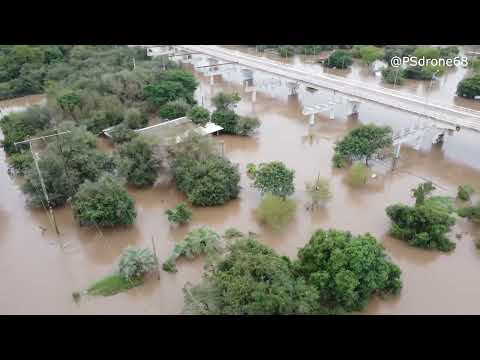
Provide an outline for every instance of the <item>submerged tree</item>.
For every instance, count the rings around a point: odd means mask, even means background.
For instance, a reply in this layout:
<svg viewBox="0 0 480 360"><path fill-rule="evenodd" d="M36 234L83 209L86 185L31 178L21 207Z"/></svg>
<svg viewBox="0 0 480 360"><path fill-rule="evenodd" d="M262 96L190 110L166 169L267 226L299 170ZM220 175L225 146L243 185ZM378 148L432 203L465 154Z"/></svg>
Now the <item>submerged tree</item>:
<svg viewBox="0 0 480 360"><path fill-rule="evenodd" d="M380 127L373 124L363 125L353 130L338 143L335 145L335 156L351 161L360 160L365 160L366 165L368 166L368 161L379 151L391 145L393 141L392 136L392 129L389 127ZM338 164L341 162L337 161L335 162Z"/></svg>
<svg viewBox="0 0 480 360"><path fill-rule="evenodd" d="M248 175L254 180L253 187L261 191L262 195L268 193L284 198L294 193L294 183L293 183L295 172L287 168L282 162L275 161L268 163L262 163L257 166L250 164L248 165Z"/></svg>
<svg viewBox="0 0 480 360"><path fill-rule="evenodd" d="M137 214L133 200L125 189L116 178L110 175L105 175L95 182L87 181L81 185L77 193L73 199L72 206L75 216L79 221L81 225L96 225L101 226L130 225L134 223Z"/></svg>
<svg viewBox="0 0 480 360"><path fill-rule="evenodd" d="M400 277L401 271L387 256L382 245L370 234L355 236L349 232L334 230L318 230L312 236L308 244L298 251L298 260L294 262L294 266L296 274L305 278L307 284L315 287L320 304L328 308L343 311L360 311L364 309L373 295L385 295L396 294L401 290L402 284Z"/></svg>
<svg viewBox="0 0 480 360"><path fill-rule="evenodd" d="M173 223L181 225L188 223L191 220L192 216L192 212L187 206L185 203L180 203L173 209L169 209L164 213L168 216L168 220Z"/></svg>
<svg viewBox="0 0 480 360"><path fill-rule="evenodd" d="M266 224L276 230L280 230L291 222L295 215L296 208L296 204L294 201L270 194L266 194L261 201L259 206L256 210L256 214L261 222Z"/></svg>
<svg viewBox="0 0 480 360"><path fill-rule="evenodd" d="M306 190L307 194L311 199L312 203L310 208L314 209L319 206L323 206L331 199L332 195L330 188L330 184L328 179L319 176L314 182L306 182Z"/></svg>

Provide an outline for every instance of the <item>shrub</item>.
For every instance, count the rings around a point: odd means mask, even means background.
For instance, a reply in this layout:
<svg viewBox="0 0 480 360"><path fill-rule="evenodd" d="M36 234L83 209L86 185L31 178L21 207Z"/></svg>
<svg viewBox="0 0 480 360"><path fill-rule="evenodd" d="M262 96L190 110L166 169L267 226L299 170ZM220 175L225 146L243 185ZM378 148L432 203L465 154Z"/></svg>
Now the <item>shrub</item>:
<svg viewBox="0 0 480 360"><path fill-rule="evenodd" d="M285 46L281 46L278 48L278 52L281 57L290 57L294 55L295 53L295 47L291 45L283 45Z"/></svg>
<svg viewBox="0 0 480 360"><path fill-rule="evenodd" d="M81 185L73 200L72 206L75 216L82 225L114 226L117 225L132 225L136 217L136 212L134 202L128 193L115 178L109 175L105 175L95 182L87 181Z"/></svg>
<svg viewBox="0 0 480 360"><path fill-rule="evenodd" d="M324 63L324 65L330 68L335 68L344 69L349 67L353 62L353 61L352 57L348 51L342 50L335 50L328 58Z"/></svg>
<svg viewBox="0 0 480 360"><path fill-rule="evenodd" d="M261 191L262 194L269 193L284 198L289 195L293 194L294 190L294 183L293 183L295 172L287 168L282 162L275 161L268 163L262 163L255 168L250 167L249 172L254 178L253 187Z"/></svg>
<svg viewBox="0 0 480 360"><path fill-rule="evenodd" d="M328 179L319 177L313 182L306 182L306 191L308 195L311 199L313 208L323 205L331 199L332 195L330 188L330 184Z"/></svg>
<svg viewBox="0 0 480 360"><path fill-rule="evenodd" d="M24 152L18 153L14 153L10 156L9 160L10 164L10 167L14 169L16 175L23 176L25 175L27 171L33 163L33 158L31 152L25 151Z"/></svg>
<svg viewBox="0 0 480 360"><path fill-rule="evenodd" d="M399 67L392 67L390 66L382 70L382 75L383 81L389 84L403 85L404 81L404 75L403 70Z"/></svg>
<svg viewBox="0 0 480 360"><path fill-rule="evenodd" d="M429 181L421 184L417 186L418 187L411 190L412 194L412 195L416 200L415 206L421 205L423 205L428 196L436 189L433 184L433 183Z"/></svg>
<svg viewBox="0 0 480 360"><path fill-rule="evenodd" d="M236 134L238 129L238 123L240 118L241 117L231 110L217 110L212 113L212 122L222 127L224 133L231 134Z"/></svg>
<svg viewBox="0 0 480 360"><path fill-rule="evenodd" d="M458 209L457 212L459 216L467 218L475 222L480 222L480 204L479 202L476 206L472 206Z"/></svg>
<svg viewBox="0 0 480 360"><path fill-rule="evenodd" d="M195 106L189 111L188 116L192 121L194 123L198 125L205 126L210 120L210 113L206 108L199 106Z"/></svg>
<svg viewBox="0 0 480 360"><path fill-rule="evenodd" d="M149 248L142 248L144 249L128 246L122 253L119 264L118 273L124 279L129 282L135 281L143 278L146 274L155 270L157 264L157 260L155 256Z"/></svg>
<svg viewBox="0 0 480 360"><path fill-rule="evenodd" d="M124 119L126 126L130 129L139 129L145 127L148 123L148 117L143 112L138 109L134 108L130 108L126 110L125 115L125 121Z"/></svg>
<svg viewBox="0 0 480 360"><path fill-rule="evenodd" d="M457 92L456 92L458 96L469 98L475 98L476 96L480 96L480 73L469 78L463 79L465 80L460 81L457 87Z"/></svg>
<svg viewBox="0 0 480 360"><path fill-rule="evenodd" d="M131 129L124 123L118 125L110 132L111 136L111 140L116 144L122 144L128 142L129 142L138 135L135 131Z"/></svg>
<svg viewBox="0 0 480 360"><path fill-rule="evenodd" d="M236 105L241 99L241 98L238 93L228 93L220 92L212 98L212 102L214 106L215 106L217 110L233 110Z"/></svg>
<svg viewBox="0 0 480 360"><path fill-rule="evenodd" d="M131 141L124 144L119 148L118 153L119 157L117 161L118 163L119 174L125 177L128 183L138 187L143 187L152 185L157 179L159 170L161 165L161 161L156 154L153 140L150 139L143 136L136 136Z"/></svg>
<svg viewBox="0 0 480 360"><path fill-rule="evenodd" d="M284 199L280 197L271 194L267 194L262 200L259 206L256 211L257 216L261 222L266 224L276 230L279 230L289 224L295 215L296 207L295 202L289 199Z"/></svg>
<svg viewBox="0 0 480 360"><path fill-rule="evenodd" d="M214 258L222 249L220 236L214 231L206 227L202 227L191 231L186 236L185 240L176 245L171 255L163 265L163 269L168 272L175 272L177 271L175 263L178 258L182 256L192 259L202 254L207 254L207 262L211 262Z"/></svg>
<svg viewBox="0 0 480 360"><path fill-rule="evenodd" d="M471 196L474 192L474 191L473 187L467 184L468 185L462 185L458 187L458 192L457 197L461 200L465 201L469 201L471 197Z"/></svg>
<svg viewBox="0 0 480 360"><path fill-rule="evenodd" d="M369 45L371 46L365 46L360 48L359 51L360 56L363 62L368 65L372 64L374 61L383 58L384 54L384 51L380 48L373 46Z"/></svg>
<svg viewBox="0 0 480 360"><path fill-rule="evenodd" d="M318 294L312 286L307 285L303 279L297 279L292 272L288 258L282 257L270 248L249 237L240 237L228 245L228 252L224 258L218 260L211 271L204 273L202 282L190 290L184 289L185 299L185 312L192 314L229 315L270 315L293 314L309 314L324 313L318 303Z"/></svg>
<svg viewBox="0 0 480 360"><path fill-rule="evenodd" d="M180 203L173 209L169 209L165 212L168 217L168 220L173 223L182 225L190 221L192 217L192 213L188 208L185 203Z"/></svg>
<svg viewBox="0 0 480 360"><path fill-rule="evenodd" d="M298 260L293 263L296 274L305 278L307 284L315 287L320 304L328 308L343 311L360 311L364 309L374 294L384 295L397 294L401 290L402 284L400 277L402 271L387 256L382 245L370 234L355 236L349 232L334 230L318 230L312 236L309 242L298 253Z"/></svg>
<svg viewBox="0 0 480 360"><path fill-rule="evenodd" d="M346 166L348 160L341 154L337 152L335 152L333 157L332 159L333 165L337 168L342 168Z"/></svg>
<svg viewBox="0 0 480 360"><path fill-rule="evenodd" d="M257 129L260 125L260 121L255 117L239 117L236 125L235 134L245 136L249 135Z"/></svg>
<svg viewBox="0 0 480 360"><path fill-rule="evenodd" d="M352 165L347 174L346 179L347 183L352 186L357 187L361 186L366 184L371 173L368 167L361 163L356 163Z"/></svg>
<svg viewBox="0 0 480 360"><path fill-rule="evenodd" d="M190 109L190 105L183 99L179 99L168 102L160 108L159 114L162 118L167 119L175 119L180 118L186 116Z"/></svg>
<svg viewBox="0 0 480 360"><path fill-rule="evenodd" d="M208 206L221 205L228 201L237 197L240 189L239 185L240 177L238 166L233 164L223 157L213 155L205 159L200 160L184 157L180 157L175 160L173 164L173 173L176 184L179 190L186 193L190 202L194 205L203 206Z"/></svg>

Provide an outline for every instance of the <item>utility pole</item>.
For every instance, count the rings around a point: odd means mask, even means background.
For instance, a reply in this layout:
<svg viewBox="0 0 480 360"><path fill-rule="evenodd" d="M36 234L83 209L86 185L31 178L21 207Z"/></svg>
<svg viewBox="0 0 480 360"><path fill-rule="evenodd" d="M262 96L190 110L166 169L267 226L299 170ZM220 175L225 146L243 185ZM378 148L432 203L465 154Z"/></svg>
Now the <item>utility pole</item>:
<svg viewBox="0 0 480 360"><path fill-rule="evenodd" d="M20 144L29 143L29 146L39 178L43 194L47 203L49 217L55 229L57 236L61 235L60 234L56 221L55 215L48 195L42 174L40 168L38 164L38 154L33 151L32 142L34 141L43 140L46 138L57 136L69 133L72 131L66 131L59 133L56 130L56 134L44 136L32 139L25 140L20 142L15 142L14 144L16 147Z"/></svg>
<svg viewBox="0 0 480 360"><path fill-rule="evenodd" d="M135 59L134 57L132 58L133 62L133 70L135 70L136 66Z"/></svg>

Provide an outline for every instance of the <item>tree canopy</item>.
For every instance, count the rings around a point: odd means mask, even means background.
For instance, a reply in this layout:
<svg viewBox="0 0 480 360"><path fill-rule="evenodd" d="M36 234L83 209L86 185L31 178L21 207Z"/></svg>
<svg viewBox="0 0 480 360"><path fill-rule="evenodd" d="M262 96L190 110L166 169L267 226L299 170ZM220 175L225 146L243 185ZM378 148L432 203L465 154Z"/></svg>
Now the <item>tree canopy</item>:
<svg viewBox="0 0 480 360"><path fill-rule="evenodd" d="M351 55L348 51L344 50L335 50L328 58L328 59L324 61L324 65L330 68L335 68L344 69L350 67L350 66L353 62L353 60Z"/></svg>
<svg viewBox="0 0 480 360"><path fill-rule="evenodd" d="M288 169L282 162L274 161L269 163L262 163L257 166L249 163L248 170L248 176L254 180L253 187L261 191L262 195L268 193L284 198L294 193L294 181L295 171Z"/></svg>

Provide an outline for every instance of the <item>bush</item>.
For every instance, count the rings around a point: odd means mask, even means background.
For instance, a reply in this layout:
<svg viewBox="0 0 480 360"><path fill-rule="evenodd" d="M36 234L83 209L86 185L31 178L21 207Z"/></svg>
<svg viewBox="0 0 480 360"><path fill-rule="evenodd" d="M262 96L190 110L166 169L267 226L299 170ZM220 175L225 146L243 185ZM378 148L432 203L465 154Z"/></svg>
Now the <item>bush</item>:
<svg viewBox="0 0 480 360"><path fill-rule="evenodd" d="M423 248L434 249L447 252L455 249L455 243L451 242L446 236L455 223L455 219L452 215L454 208L451 199L442 197L426 197L435 189L431 183L425 183L412 190L416 199L416 205L412 207L402 204L398 204L387 207L386 212L392 222L390 232L392 236L407 241L410 245Z"/></svg>
<svg viewBox="0 0 480 360"><path fill-rule="evenodd" d="M472 77L460 81L457 87L457 92L456 92L458 96L469 98L475 98L475 96L480 96L480 74L479 74Z"/></svg>
<svg viewBox="0 0 480 360"><path fill-rule="evenodd" d="M222 127L224 133L229 134L236 134L238 129L238 123L240 118L241 117L231 110L217 110L212 113L212 122Z"/></svg>
<svg viewBox="0 0 480 360"><path fill-rule="evenodd" d="M401 290L402 284L400 277L401 271L387 256L382 245L370 234L355 236L349 232L334 230L318 230L312 236L309 243L298 251L298 260L293 264L296 274L305 278L307 284L315 287L321 305L339 311L360 311L364 309L374 294L384 295L397 294Z"/></svg>
<svg viewBox="0 0 480 360"><path fill-rule="evenodd" d="M238 167L223 157L213 155L201 160L197 160L192 158L182 157L177 158L173 164L173 173L178 189L187 194L189 200L193 205L204 206L208 206L221 205L228 201L237 197L240 190L239 184L240 178Z"/></svg>
<svg viewBox="0 0 480 360"><path fill-rule="evenodd" d="M356 163L352 165L347 174L346 179L347 183L352 186L357 187L361 186L366 184L371 173L369 168L363 164L361 163Z"/></svg>
<svg viewBox="0 0 480 360"><path fill-rule="evenodd" d="M351 161L360 160L364 160L368 167L368 161L379 151L391 145L393 141L392 136L392 130L389 126L383 127L377 126L373 124L363 125L353 130L338 143L335 145L335 153L340 154L341 158Z"/></svg>
<svg viewBox="0 0 480 360"><path fill-rule="evenodd" d="M468 185L462 185L458 187L458 192L457 197L461 200L465 201L469 201L471 197L471 196L474 192L474 191L473 187L467 184Z"/></svg>
<svg viewBox="0 0 480 360"><path fill-rule="evenodd" d="M173 209L169 209L164 213L168 216L168 220L176 224L182 225L190 221L192 217L192 213L188 208L185 203L180 203Z"/></svg>
<svg viewBox="0 0 480 360"><path fill-rule="evenodd" d="M215 106L217 110L233 110L238 102L242 99L241 98L238 93L228 93L220 92L212 98L212 102L214 106Z"/></svg>
<svg viewBox="0 0 480 360"><path fill-rule="evenodd" d="M202 227L191 231L187 235L184 241L176 245L171 255L163 265L163 269L168 272L177 272L175 263L178 258L182 256L192 259L202 254L207 254L207 263L211 262L222 249L220 236L212 230L206 227Z"/></svg>
<svg viewBox="0 0 480 360"><path fill-rule="evenodd" d="M168 120L180 118L186 116L190 109L190 105L183 99L179 99L168 102L160 108L159 115L164 119L170 119Z"/></svg>
<svg viewBox="0 0 480 360"><path fill-rule="evenodd" d="M404 75L403 71L400 67L396 68L390 66L382 70L382 75L383 81L389 84L402 85L404 82Z"/></svg>
<svg viewBox="0 0 480 360"><path fill-rule="evenodd" d="M118 272L121 277L127 281L130 282L143 279L146 274L155 270L157 265L157 260L155 256L149 248L142 248L144 249L128 246L122 253L119 264Z"/></svg>
<svg viewBox="0 0 480 360"><path fill-rule="evenodd" d="M342 50L335 50L328 58L325 62L324 60L324 65L330 68L335 68L344 69L350 67L350 66L353 62L353 61L352 57L348 51Z"/></svg>
<svg viewBox="0 0 480 360"><path fill-rule="evenodd" d="M348 160L341 154L337 152L335 152L333 157L332 160L334 167L338 168L342 168L346 166Z"/></svg>
<svg viewBox="0 0 480 360"><path fill-rule="evenodd" d="M439 76L446 72L444 68L440 66L426 65L427 66L409 66L403 70L403 74L405 78L413 79L418 80L431 80L435 74Z"/></svg>
<svg viewBox="0 0 480 360"><path fill-rule="evenodd" d="M239 117L236 125L235 134L245 136L249 135L257 129L260 125L260 121L255 117Z"/></svg>
<svg viewBox="0 0 480 360"><path fill-rule="evenodd" d="M261 222L266 224L276 230L279 230L288 225L295 216L296 206L295 202L289 199L285 199L271 194L267 194L262 200L259 206L256 211L257 216Z"/></svg>
<svg viewBox="0 0 480 360"><path fill-rule="evenodd" d="M268 163L262 163L254 168L250 164L249 171L254 180L253 187L261 191L262 194L270 193L277 196L284 198L289 195L293 194L294 190L294 183L293 183L295 172L287 168L282 162L275 161Z"/></svg>
<svg viewBox="0 0 480 360"><path fill-rule="evenodd" d="M116 144L122 144L128 142L129 142L135 138L138 134L124 123L118 125L110 132L111 136L111 140Z"/></svg>
<svg viewBox="0 0 480 360"><path fill-rule="evenodd" d="M199 106L195 106L189 111L188 116L192 121L194 123L198 125L205 126L210 120L210 113L206 108Z"/></svg>
<svg viewBox="0 0 480 360"><path fill-rule="evenodd" d="M148 123L148 117L143 112L138 109L134 108L130 108L126 110L125 115L125 121L124 119L126 126L130 129L139 129L145 127Z"/></svg>
<svg viewBox="0 0 480 360"><path fill-rule="evenodd" d="M129 142L122 145L121 146L118 151L119 159L117 160L118 164L119 174L124 177L125 177L128 183L138 187L143 187L153 185L157 178L159 170L161 166L161 161L156 154L153 140L150 139L143 136L137 136Z"/></svg>
<svg viewBox="0 0 480 360"><path fill-rule="evenodd" d="M95 182L87 181L81 185L73 200L72 206L75 216L79 221L81 225L116 226L114 225L132 225L136 217L136 212L134 202L126 190L120 184L116 179L109 175L105 175Z"/></svg>
<svg viewBox="0 0 480 360"><path fill-rule="evenodd" d="M315 182L306 182L306 189L307 195L311 198L312 202L312 208L323 205L331 199L332 195L330 188L330 184L328 179L324 178L318 177Z"/></svg>
<svg viewBox="0 0 480 360"><path fill-rule="evenodd" d="M190 290L185 289L185 307L184 312L191 314L230 315L271 315L294 314L311 314L324 313L318 303L318 294L312 286L307 285L303 279L297 279L292 272L288 258L281 257L270 248L249 237L241 237L229 244L227 255L215 263L212 271L204 273L202 282Z"/></svg>
<svg viewBox="0 0 480 360"><path fill-rule="evenodd" d="M365 46L360 48L359 50L359 54L363 62L368 65L372 64L375 61L383 58L384 54L384 51L380 48L373 46L369 45L371 46Z"/></svg>
<svg viewBox="0 0 480 360"><path fill-rule="evenodd" d="M20 153L15 153L11 155L9 160L10 164L10 167L15 170L16 175L20 176L24 176L25 175L27 171L33 163L33 158L31 152L25 151Z"/></svg>
<svg viewBox="0 0 480 360"><path fill-rule="evenodd" d="M472 221L478 223L480 222L480 203L479 203L475 206L467 207L458 209L457 212L459 216L467 218Z"/></svg>

